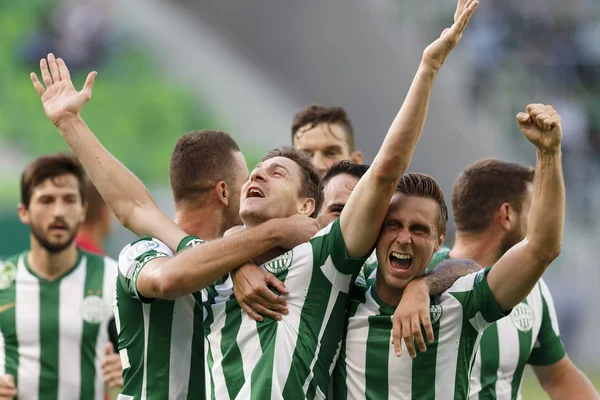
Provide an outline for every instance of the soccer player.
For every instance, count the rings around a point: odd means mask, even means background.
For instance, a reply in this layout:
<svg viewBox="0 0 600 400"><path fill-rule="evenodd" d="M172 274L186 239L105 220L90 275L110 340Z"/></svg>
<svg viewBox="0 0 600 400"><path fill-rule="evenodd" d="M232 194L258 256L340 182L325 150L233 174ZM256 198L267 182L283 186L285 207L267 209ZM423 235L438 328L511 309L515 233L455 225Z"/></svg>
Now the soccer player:
<svg viewBox="0 0 600 400"><path fill-rule="evenodd" d="M527 298L515 306L509 317L500 320L486 329L482 337L471 376L470 395L473 400L492 398L500 400L520 398L522 376L526 364L531 365L541 385L551 398L598 399L598 394L582 372L578 370L567 355L560 338L557 318L551 294L541 278ZM494 265L510 249L526 238L533 193L534 170L517 164L493 159L484 159L473 163L462 172L453 186L452 205L454 219L457 230L455 244L452 249L443 248L433 257L430 268L435 267L440 261L455 258L469 258L484 266Z"/></svg>
<svg viewBox="0 0 600 400"><path fill-rule="evenodd" d="M176 206L175 224L160 211L141 182L104 149L78 114L91 96L95 73L89 74L84 90L78 92L74 89L65 63L50 54L47 60L41 60L41 70L46 89L32 73L33 86L41 97L45 112L84 164L90 177L121 223L135 233L153 235L160 231L166 243L147 237L128 245L120 255L115 312L119 334L119 348L123 364L124 386L121 399L143 399L149 397L176 399L193 399L204 398L203 310L200 289L205 287L245 261L275 246L292 247L307 240L318 230L316 222L306 217L274 220L221 242L214 241L187 252L188 269L175 268L166 260L175 252L202 243L197 238L214 239L239 222L239 204L240 188L248 174L244 158L233 138L222 132L207 131L189 133L178 140L170 161L170 178ZM129 192L133 196L123 198Z"/></svg>
<svg viewBox="0 0 600 400"><path fill-rule="evenodd" d="M527 113L519 113L517 119L524 136L536 146L538 162L536 174L538 178L533 194L527 238L509 250L494 266L459 279L449 290L431 300L435 309L431 316L435 337L426 352L415 358L400 357L390 344L392 325L391 318L407 284L424 273L431 260L432 251L438 250L444 239L447 213L441 190L433 178L420 174L408 174L403 176L393 199L377 245L378 268L375 283L365 289L365 295L350 307L347 332L336 376L336 398L441 398L464 399L468 397L470 370L481 335L487 326L501 318L530 293L547 267L559 254L564 220L564 186L561 167L560 144L562 135L559 116L550 105L534 104L527 106ZM418 322L412 326L402 326L402 335L406 342L412 342L412 332L421 329ZM426 349L424 343L418 343L422 352Z"/></svg>
<svg viewBox="0 0 600 400"><path fill-rule="evenodd" d="M86 181L85 172L75 157L65 154L42 156L27 166L21 177L21 202L17 208L22 223L30 226L30 249L7 259L0 267L0 375L0 398L10 398L51 400L74 399L103 399L104 389L102 363L109 340L107 325L112 317L111 309L117 273L116 262L106 257L87 253L77 248L74 239L86 213Z"/></svg>
<svg viewBox="0 0 600 400"><path fill-rule="evenodd" d="M358 164L362 163L362 153L355 149L354 138L354 132L352 124L346 113L342 108L317 105L311 105L301 110L294 116L291 129L292 133L292 144L294 148L306 151L311 155L313 163L323 177L333 165L343 160L350 160Z"/></svg>

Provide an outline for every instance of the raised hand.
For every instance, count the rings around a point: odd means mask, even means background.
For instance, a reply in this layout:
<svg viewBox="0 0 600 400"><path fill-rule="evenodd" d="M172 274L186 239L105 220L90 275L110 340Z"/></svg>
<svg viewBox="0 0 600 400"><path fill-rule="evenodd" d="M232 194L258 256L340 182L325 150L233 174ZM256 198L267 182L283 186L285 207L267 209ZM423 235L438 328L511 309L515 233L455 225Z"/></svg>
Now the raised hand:
<svg viewBox="0 0 600 400"><path fill-rule="evenodd" d="M97 72L91 72L87 77L86 81L82 90L78 92L73 86L68 68L62 59L56 59L54 55L50 53L47 60L43 58L40 62L40 66L42 79L46 87L40 82L36 74L33 71L30 75L31 80L35 89L41 98L45 113L57 128L62 122L71 117L75 117L79 115L84 105L91 99L95 76Z"/></svg>
<svg viewBox="0 0 600 400"><path fill-rule="evenodd" d="M452 49L458 44L467 25L476 8L479 4L479 0L458 0L457 8L455 14L454 23L450 28L446 28L438 39L432 43L424 50L423 57L423 61L431 66L434 70L439 71Z"/></svg>
<svg viewBox="0 0 600 400"><path fill-rule="evenodd" d="M559 149L562 138L561 120L560 115L556 112L552 106L541 104L531 104L526 107L526 112L522 112L517 115L517 121L520 129L523 133L525 137L539 149L545 151L555 151Z"/></svg>

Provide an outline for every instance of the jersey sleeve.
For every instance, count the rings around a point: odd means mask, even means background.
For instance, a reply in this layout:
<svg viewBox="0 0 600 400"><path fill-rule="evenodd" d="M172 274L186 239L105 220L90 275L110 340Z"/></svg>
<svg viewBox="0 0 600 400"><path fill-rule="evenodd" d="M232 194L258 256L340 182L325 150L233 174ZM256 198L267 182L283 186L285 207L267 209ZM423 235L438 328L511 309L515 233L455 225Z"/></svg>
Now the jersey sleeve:
<svg viewBox="0 0 600 400"><path fill-rule="evenodd" d="M336 271L348 275L357 275L368 257L354 258L349 257L343 236L341 230L339 217L333 222L319 232L311 239L311 243L315 257L315 261L319 265L332 264Z"/></svg>
<svg viewBox="0 0 600 400"><path fill-rule="evenodd" d="M147 303L153 299L148 299L140 295L137 289L137 280L141 271L149 261L158 258L174 256L172 252L167 245L157 239L149 237L144 237L129 244L121 251L118 261L118 279L121 285L127 294L133 298Z"/></svg>
<svg viewBox="0 0 600 400"><path fill-rule="evenodd" d="M490 325L494 322L510 314L510 310L504 313L500 310L487 281L488 274L492 267L485 268L487 269L472 273L458 279L448 291L453 296L461 303L463 310L463 319L467 319L478 332L482 332Z"/></svg>
<svg viewBox="0 0 600 400"><path fill-rule="evenodd" d="M561 339L557 317L552 297L550 291L542 279L539 283L542 300L542 319L541 326L532 351L528 360L528 364L542 366L546 366L554 364L559 361L565 356L566 352Z"/></svg>

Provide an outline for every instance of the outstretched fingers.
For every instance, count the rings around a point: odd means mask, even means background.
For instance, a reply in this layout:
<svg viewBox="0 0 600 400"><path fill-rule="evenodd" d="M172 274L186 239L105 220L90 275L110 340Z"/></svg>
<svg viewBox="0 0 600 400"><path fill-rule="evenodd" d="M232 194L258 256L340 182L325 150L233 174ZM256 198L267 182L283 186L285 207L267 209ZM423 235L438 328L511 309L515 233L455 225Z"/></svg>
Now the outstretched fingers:
<svg viewBox="0 0 600 400"><path fill-rule="evenodd" d="M30 75L30 78L33 84L34 88L40 97L45 93L45 89L41 82L39 80L36 74L37 73L32 72Z"/></svg>
<svg viewBox="0 0 600 400"><path fill-rule="evenodd" d="M48 62L45 58L40 61L40 67L42 78L43 81L46 86L47 87L51 86L53 83L48 66Z"/></svg>
<svg viewBox="0 0 600 400"><path fill-rule="evenodd" d="M48 62L51 75L54 82L60 82L61 78L56 60L56 59L53 53L49 53L48 56Z"/></svg>
<svg viewBox="0 0 600 400"><path fill-rule="evenodd" d="M61 80L70 80L70 73L63 59L61 57L56 60Z"/></svg>
<svg viewBox="0 0 600 400"><path fill-rule="evenodd" d="M462 34L468 23L475 10L479 4L479 0L471 0L465 8L460 16L456 22L451 28L454 34L458 34L458 35Z"/></svg>

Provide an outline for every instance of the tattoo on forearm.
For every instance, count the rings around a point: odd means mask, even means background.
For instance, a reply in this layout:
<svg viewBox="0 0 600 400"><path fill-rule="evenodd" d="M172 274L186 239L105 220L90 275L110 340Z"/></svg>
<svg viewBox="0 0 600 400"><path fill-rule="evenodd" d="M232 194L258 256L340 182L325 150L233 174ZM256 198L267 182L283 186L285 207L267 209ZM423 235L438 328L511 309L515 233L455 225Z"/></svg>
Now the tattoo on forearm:
<svg viewBox="0 0 600 400"><path fill-rule="evenodd" d="M430 295L438 295L450 288L454 283L459 278L470 273L476 272L482 269L480 265L474 261L469 259L449 259L443 261L435 267L435 269L428 274L422 279L426 280L430 290Z"/></svg>

